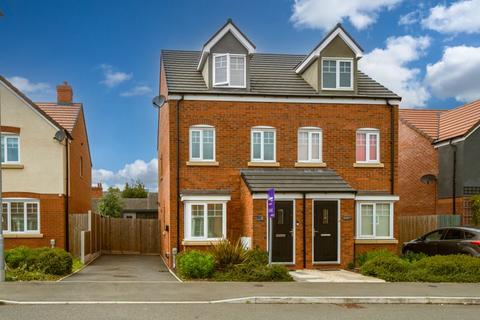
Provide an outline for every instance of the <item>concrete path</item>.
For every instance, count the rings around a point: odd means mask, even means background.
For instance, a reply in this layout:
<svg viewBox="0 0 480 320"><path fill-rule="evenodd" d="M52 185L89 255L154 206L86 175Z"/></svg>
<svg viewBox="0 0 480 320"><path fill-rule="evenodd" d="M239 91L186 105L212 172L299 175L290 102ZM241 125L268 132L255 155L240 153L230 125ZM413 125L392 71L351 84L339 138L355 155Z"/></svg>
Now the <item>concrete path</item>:
<svg viewBox="0 0 480 320"><path fill-rule="evenodd" d="M320 271L322 270L299 270L290 272L295 281L300 282L321 282L344 283L378 283L385 282L384 280L372 277L365 276L358 273L342 270Z"/></svg>
<svg viewBox="0 0 480 320"><path fill-rule="evenodd" d="M79 272L62 280L64 282L178 282L168 270L159 256L125 255L103 255Z"/></svg>

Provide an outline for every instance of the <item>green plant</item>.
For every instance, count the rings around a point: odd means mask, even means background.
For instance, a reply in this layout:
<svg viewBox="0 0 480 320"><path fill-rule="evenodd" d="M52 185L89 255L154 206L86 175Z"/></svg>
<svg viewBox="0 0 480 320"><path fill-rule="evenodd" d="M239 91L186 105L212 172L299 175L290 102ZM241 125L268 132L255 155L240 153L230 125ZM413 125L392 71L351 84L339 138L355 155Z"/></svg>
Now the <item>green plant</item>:
<svg viewBox="0 0 480 320"><path fill-rule="evenodd" d="M250 265L267 265L269 261L268 253L265 251L256 248L254 249L248 250L246 256L246 262Z"/></svg>
<svg viewBox="0 0 480 320"><path fill-rule="evenodd" d="M212 246L210 249L210 253L212 254L215 259L216 267L217 270L221 270L226 269L232 266L244 263L247 258L247 251L239 239L233 243L226 239L225 239Z"/></svg>
<svg viewBox="0 0 480 320"><path fill-rule="evenodd" d="M361 269L361 273L364 275L377 277L389 281L404 281L408 280L407 274L409 267L409 262L401 259L393 255L379 255L365 262Z"/></svg>
<svg viewBox="0 0 480 320"><path fill-rule="evenodd" d="M65 275L71 273L72 269L73 260L71 255L65 251L61 249L51 249L42 251L38 254L37 265L36 269L46 274L55 275Z"/></svg>
<svg viewBox="0 0 480 320"><path fill-rule="evenodd" d="M130 183L126 183L123 191L122 192L122 197L125 198L147 198L148 194L148 192L143 183L139 180L137 180L131 185L128 184Z"/></svg>
<svg viewBox="0 0 480 320"><path fill-rule="evenodd" d="M472 217L472 223L477 226L480 225L480 194L476 194L478 195L475 195L470 198L471 203Z"/></svg>
<svg viewBox="0 0 480 320"><path fill-rule="evenodd" d="M450 255L446 256L436 256L424 258L413 263L410 271L410 275L415 281L434 282L480 282L480 259L478 258L464 255Z"/></svg>
<svg viewBox="0 0 480 320"><path fill-rule="evenodd" d="M376 250L374 251L368 251L358 256L357 261L358 266L362 266L367 262L379 256L386 257L393 257L397 256L392 252L387 250Z"/></svg>
<svg viewBox="0 0 480 320"><path fill-rule="evenodd" d="M121 194L119 190L115 188L109 188L107 192L100 199L98 205L98 209L100 214L107 216L116 217L120 217L121 213L123 209L123 201L121 197Z"/></svg>
<svg viewBox="0 0 480 320"><path fill-rule="evenodd" d="M404 254L403 254L401 258L409 262L414 262L422 259L426 257L427 257L427 255L423 253L418 253L410 251L409 251Z"/></svg>
<svg viewBox="0 0 480 320"><path fill-rule="evenodd" d="M21 246L5 251L5 261L8 267L12 269L15 269L21 267L26 264L26 262L28 258L32 253L32 249L27 247Z"/></svg>
<svg viewBox="0 0 480 320"><path fill-rule="evenodd" d="M177 269L180 275L181 276L188 279L203 279L210 278L214 271L215 264L215 260L212 254L208 252L193 250L189 251L185 251L178 255L177 260Z"/></svg>

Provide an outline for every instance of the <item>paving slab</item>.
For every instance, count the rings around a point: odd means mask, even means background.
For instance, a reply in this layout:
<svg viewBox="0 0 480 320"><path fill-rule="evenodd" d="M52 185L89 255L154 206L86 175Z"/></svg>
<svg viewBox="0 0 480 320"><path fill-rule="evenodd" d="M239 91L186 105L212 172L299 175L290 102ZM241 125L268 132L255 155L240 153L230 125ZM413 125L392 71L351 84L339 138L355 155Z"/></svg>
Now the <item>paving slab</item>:
<svg viewBox="0 0 480 320"><path fill-rule="evenodd" d="M385 282L384 280L373 277L369 277L361 274L345 270L330 270L326 271L322 270L299 270L295 271L291 271L290 274L296 282L318 282L325 283L323 282L334 283L378 283Z"/></svg>

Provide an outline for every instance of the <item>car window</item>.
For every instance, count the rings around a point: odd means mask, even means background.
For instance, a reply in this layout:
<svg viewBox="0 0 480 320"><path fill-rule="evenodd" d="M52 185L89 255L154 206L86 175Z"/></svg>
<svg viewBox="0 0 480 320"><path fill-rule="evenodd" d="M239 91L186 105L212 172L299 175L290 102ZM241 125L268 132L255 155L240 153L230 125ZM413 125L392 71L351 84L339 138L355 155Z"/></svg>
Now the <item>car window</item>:
<svg viewBox="0 0 480 320"><path fill-rule="evenodd" d="M439 230L432 232L428 234L425 236L425 240L433 241L438 240L440 240L442 237L444 230Z"/></svg>
<svg viewBox="0 0 480 320"><path fill-rule="evenodd" d="M471 239L475 239L476 237L477 236L473 233L465 231L465 239L469 240Z"/></svg>
<svg viewBox="0 0 480 320"><path fill-rule="evenodd" d="M444 240L464 240L464 234L463 230L457 229L449 229L445 236Z"/></svg>

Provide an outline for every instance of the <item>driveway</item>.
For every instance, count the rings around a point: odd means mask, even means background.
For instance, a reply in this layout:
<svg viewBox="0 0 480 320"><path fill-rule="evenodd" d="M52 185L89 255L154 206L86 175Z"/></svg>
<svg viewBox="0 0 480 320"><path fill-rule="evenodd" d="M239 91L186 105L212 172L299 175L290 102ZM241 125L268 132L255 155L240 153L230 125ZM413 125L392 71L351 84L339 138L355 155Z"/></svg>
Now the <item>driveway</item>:
<svg viewBox="0 0 480 320"><path fill-rule="evenodd" d="M103 255L79 272L61 281L68 282L177 282L174 276L172 276L159 256L125 255Z"/></svg>

